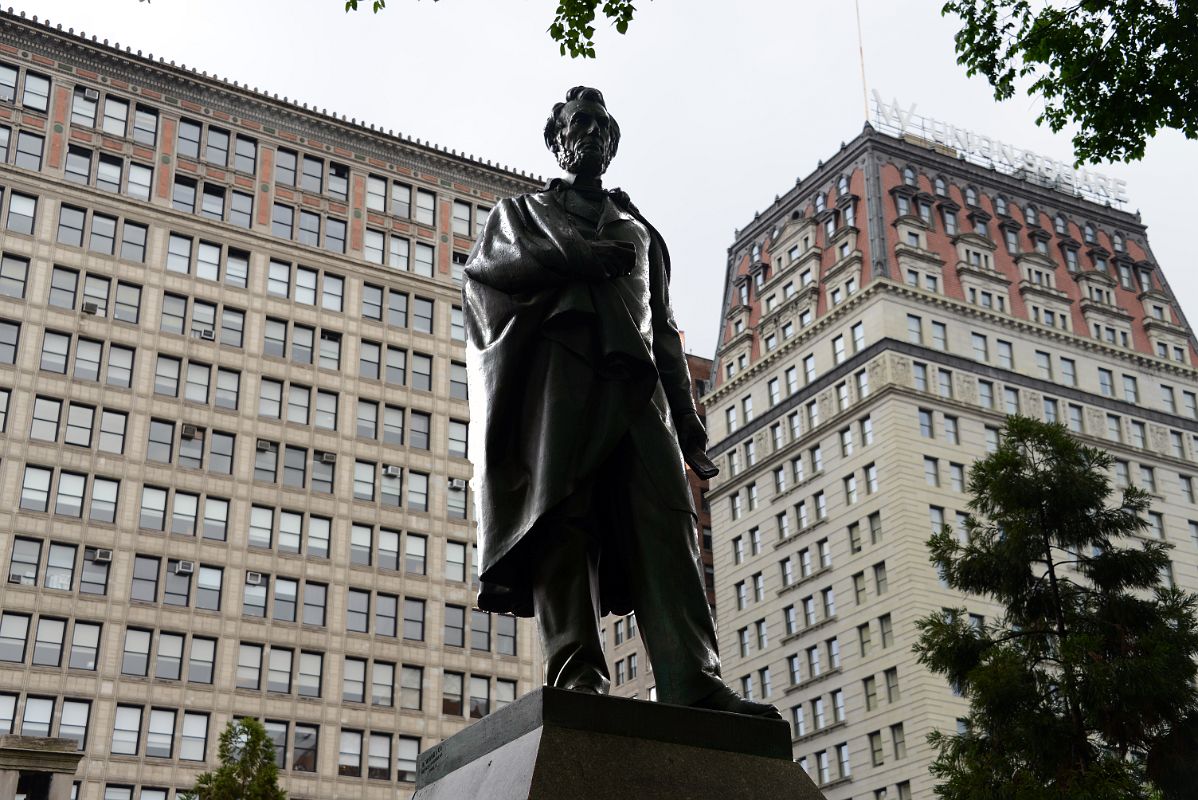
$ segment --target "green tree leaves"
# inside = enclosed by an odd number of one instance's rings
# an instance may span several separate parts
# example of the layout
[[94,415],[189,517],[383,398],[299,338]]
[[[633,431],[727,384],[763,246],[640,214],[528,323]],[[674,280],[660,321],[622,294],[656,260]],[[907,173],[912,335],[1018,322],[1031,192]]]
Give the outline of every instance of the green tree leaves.
[[[631,0],[559,0],[553,21],[547,29],[552,40],[558,42],[561,55],[569,55],[573,58],[596,58],[596,51],[593,39],[595,32],[594,22],[599,11],[620,34],[626,34],[636,9]],[[345,12],[359,10],[359,0],[345,0]],[[385,8],[387,0],[372,0],[374,14]]]
[[954,38],[958,60],[970,76],[980,74],[990,82],[998,101],[1014,96],[1017,79],[1030,78],[1027,94],[1044,102],[1036,123],[1047,124],[1054,132],[1073,122],[1080,128],[1073,140],[1076,165],[1103,160],[1126,161],[1142,159],[1147,139],[1163,128],[1176,128],[1188,138],[1198,138],[1198,3],[1193,0],[1082,0],[1070,3],[1048,2],[1032,4],[1029,0],[948,0],[941,14],[956,14],[964,25]]
[[965,730],[955,735],[937,732],[928,738],[939,754],[931,767],[941,800],[1141,800],[1183,798],[1192,786],[1194,766],[1174,756],[1198,742],[1198,694],[1194,687],[1198,649],[1198,598],[1161,583],[1169,564],[1169,544],[1141,537],[1151,496],[1130,486],[1110,505],[1112,490],[1107,474],[1114,461],[1108,452],[1080,445],[1062,426],[1011,416],[999,448],[969,471],[970,515],[962,541],[947,526],[929,540],[931,559],[951,588],[1000,603],[1004,614],[985,625],[969,619],[965,609],[948,609],[919,621],[918,661],[945,678],[971,702]]
[[278,786],[278,769],[276,764],[274,746],[261,722],[253,718],[246,718],[236,721],[231,721],[220,735],[218,753],[220,765],[216,770],[199,776],[193,789],[180,795],[183,800],[287,800],[287,793]]

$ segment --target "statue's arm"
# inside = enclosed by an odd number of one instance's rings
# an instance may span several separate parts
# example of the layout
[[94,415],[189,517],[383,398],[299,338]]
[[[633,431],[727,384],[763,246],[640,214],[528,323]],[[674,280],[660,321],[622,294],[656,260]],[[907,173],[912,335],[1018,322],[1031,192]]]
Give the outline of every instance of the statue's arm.
[[604,268],[589,247],[565,230],[556,230],[523,198],[509,198],[503,200],[492,209],[464,268],[468,278],[502,292],[512,294],[549,288],[580,280],[598,280],[604,276]]
[[653,236],[652,243],[650,297],[653,325],[654,357],[679,438],[679,445],[688,464],[703,478],[711,478],[719,471],[706,455],[707,434],[695,408],[692,392],[691,378],[682,344],[682,340],[675,321],[669,299],[669,277],[665,264],[668,257],[659,237]]

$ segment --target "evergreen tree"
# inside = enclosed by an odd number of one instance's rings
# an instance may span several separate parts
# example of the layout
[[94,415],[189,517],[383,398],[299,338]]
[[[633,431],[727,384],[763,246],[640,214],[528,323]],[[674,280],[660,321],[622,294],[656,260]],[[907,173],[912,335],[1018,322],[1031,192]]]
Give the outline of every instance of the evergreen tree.
[[947,678],[971,703],[963,732],[954,735],[936,731],[928,738],[939,754],[930,768],[942,800],[1141,800],[1190,797],[1192,770],[1198,703],[1194,682],[1198,649],[1198,597],[1165,585],[1161,577],[1169,567],[1168,543],[1143,537],[1151,495],[1139,488],[1127,487],[1116,505],[1109,505],[1111,454],[1078,443],[1063,426],[1011,416],[997,450],[971,467],[968,488],[972,498],[964,543],[947,526],[930,539],[931,559],[952,589],[993,600],[1004,607],[1001,617],[984,625],[971,624],[964,609],[947,610],[919,621],[918,661]]
[[253,718],[244,718],[236,721],[230,721],[220,736],[218,750],[220,765],[216,770],[199,776],[193,789],[181,795],[182,800],[287,800],[287,793],[278,786],[278,771],[273,744],[261,722]]

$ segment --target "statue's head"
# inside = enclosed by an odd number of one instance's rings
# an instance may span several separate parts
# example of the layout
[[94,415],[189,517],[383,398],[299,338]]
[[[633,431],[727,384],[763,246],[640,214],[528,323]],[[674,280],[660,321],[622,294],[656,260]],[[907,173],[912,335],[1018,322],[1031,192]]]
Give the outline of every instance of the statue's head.
[[620,130],[617,121],[607,113],[602,93],[594,88],[579,86],[568,90],[565,102],[556,103],[545,125],[544,136],[546,145],[554,154],[563,170],[582,177],[597,177],[603,174],[616,153],[620,137]]

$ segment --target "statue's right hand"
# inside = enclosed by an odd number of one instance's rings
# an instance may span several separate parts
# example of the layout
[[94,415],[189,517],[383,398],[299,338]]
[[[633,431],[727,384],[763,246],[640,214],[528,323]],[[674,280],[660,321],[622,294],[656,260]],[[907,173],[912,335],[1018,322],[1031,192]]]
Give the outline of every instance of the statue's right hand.
[[606,277],[611,278],[623,277],[631,274],[636,264],[636,250],[634,245],[630,242],[614,240],[591,242],[591,247],[604,269]]

